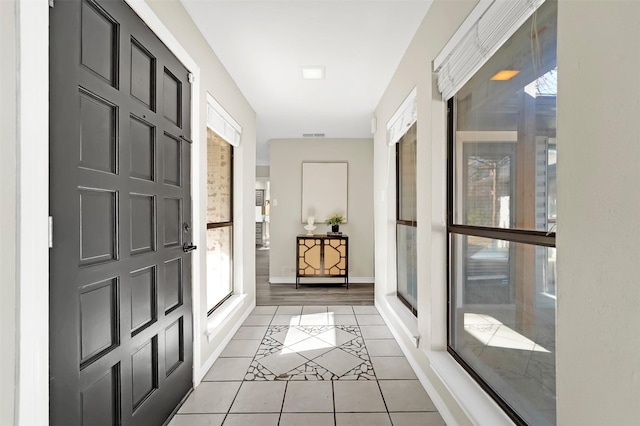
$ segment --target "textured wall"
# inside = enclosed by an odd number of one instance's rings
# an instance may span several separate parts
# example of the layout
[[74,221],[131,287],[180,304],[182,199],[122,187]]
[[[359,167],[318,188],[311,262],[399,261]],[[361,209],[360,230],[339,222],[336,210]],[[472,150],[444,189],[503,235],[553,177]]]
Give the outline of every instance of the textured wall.
[[640,298],[640,264],[638,215],[640,211],[640,93],[640,1],[560,1],[558,13],[558,223],[557,240],[558,305],[557,314],[557,404],[559,425],[631,425],[640,423],[640,333],[638,329]]

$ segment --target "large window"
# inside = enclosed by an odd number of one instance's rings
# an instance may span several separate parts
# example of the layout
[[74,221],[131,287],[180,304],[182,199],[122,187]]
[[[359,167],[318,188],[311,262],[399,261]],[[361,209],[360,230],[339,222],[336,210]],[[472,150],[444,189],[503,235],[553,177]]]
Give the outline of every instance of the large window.
[[396,145],[396,157],[397,163],[396,167],[397,203],[396,239],[397,249],[397,294],[400,300],[417,316],[417,265],[416,242],[417,233],[416,208],[416,157],[417,135],[417,123],[414,123],[400,139]]
[[557,83],[556,46],[556,3],[548,0],[499,49],[456,94],[449,104],[449,175],[448,182],[449,280],[449,305],[448,346],[450,352],[496,400],[518,424],[552,425],[556,423],[556,376],[555,372],[556,324],[555,227],[556,217],[556,105]]
[[212,130],[207,128],[207,270],[207,309],[210,313],[233,293],[233,216],[232,205],[233,183],[233,147]]

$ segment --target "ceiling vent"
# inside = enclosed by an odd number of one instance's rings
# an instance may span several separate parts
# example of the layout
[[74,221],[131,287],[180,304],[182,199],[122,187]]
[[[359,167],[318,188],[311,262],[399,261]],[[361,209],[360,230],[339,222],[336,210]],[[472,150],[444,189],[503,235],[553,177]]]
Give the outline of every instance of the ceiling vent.
[[325,134],[323,133],[303,133],[302,136],[306,138],[321,138],[325,137]]

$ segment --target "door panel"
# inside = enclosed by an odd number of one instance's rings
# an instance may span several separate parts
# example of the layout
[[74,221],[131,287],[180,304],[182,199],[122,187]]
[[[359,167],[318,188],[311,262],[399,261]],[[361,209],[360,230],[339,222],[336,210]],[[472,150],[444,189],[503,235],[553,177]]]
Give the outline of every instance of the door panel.
[[123,1],[58,1],[50,11],[50,211],[55,223],[54,246],[50,253],[50,379],[51,425],[161,425],[192,386],[192,353],[191,258],[181,250],[183,243],[190,242],[191,201],[190,194],[190,89],[187,70]]

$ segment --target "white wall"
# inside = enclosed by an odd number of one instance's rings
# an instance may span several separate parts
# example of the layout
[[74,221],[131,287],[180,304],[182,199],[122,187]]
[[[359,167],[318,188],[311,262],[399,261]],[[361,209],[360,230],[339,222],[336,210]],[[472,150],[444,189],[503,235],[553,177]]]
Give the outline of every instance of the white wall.
[[386,124],[413,88],[417,87],[418,116],[417,133],[417,202],[418,242],[417,252],[418,262],[418,311],[427,315],[419,315],[420,334],[429,349],[443,349],[446,345],[446,328],[442,321],[446,314],[446,288],[445,284],[446,240],[445,218],[446,208],[446,106],[435,86],[435,77],[432,72],[432,61],[476,4],[475,0],[453,2],[435,1],[428,12],[381,99],[376,110],[376,116],[379,123],[374,142],[375,154],[376,270],[376,299],[382,301],[386,295],[396,290],[395,253],[395,148],[386,146]]
[[[199,153],[198,162],[193,169],[194,221],[200,218],[199,228],[194,225],[194,243],[200,248],[197,267],[199,274],[195,274],[194,291],[199,291],[199,306],[194,306],[197,328],[194,332],[201,340],[201,352],[194,357],[194,361],[200,360],[199,365],[195,365],[196,378],[204,374],[230,333],[244,315],[255,303],[255,257],[254,253],[255,217],[255,200],[254,196],[256,147],[255,113],[199,31],[182,5],[178,0],[147,0],[148,5],[198,65],[200,69],[200,112],[199,129],[193,129],[202,143],[193,149]],[[206,241],[206,226],[202,226],[206,216],[206,136],[206,96],[207,92],[242,126],[242,136],[240,146],[234,149],[234,275],[236,292],[247,295],[242,304],[217,327],[215,336],[209,341],[207,336],[206,281],[205,253]]]
[[557,244],[558,301],[557,320],[557,363],[558,425],[628,425],[640,423],[640,249],[640,228],[638,224],[640,203],[640,2],[634,1],[560,1],[558,13],[558,221]]
[[[558,208],[557,401],[558,425],[637,425],[640,418],[640,335],[638,328],[640,298],[640,269],[638,213],[640,209],[640,96],[640,1],[597,1],[581,2],[560,0],[558,15]],[[483,393],[464,381],[452,380],[456,367],[442,349],[446,346],[445,155],[446,140],[445,109],[433,81],[431,61],[474,5],[474,1],[442,1],[434,2],[376,110],[378,121],[384,125],[414,85],[418,87],[418,297],[420,349],[412,348],[401,317],[385,295],[395,289],[394,243],[394,173],[387,173],[389,153],[382,130],[375,134],[376,303],[398,337],[410,360],[440,408],[451,422],[462,424],[509,424],[487,402],[477,397]],[[473,402],[463,398],[466,389]]]
[[16,343],[16,258],[15,254],[16,242],[16,154],[17,143],[16,114],[16,52],[15,1],[0,1],[0,51],[2,55],[0,62],[0,201],[0,242],[0,272],[2,276],[0,288],[0,356],[0,425],[14,425],[14,420]]
[[268,180],[270,172],[270,167],[268,166],[258,166],[260,165],[256,166],[256,176],[258,177],[267,178]]
[[[442,0],[433,3],[375,110],[379,128],[374,137],[374,152],[376,304],[394,332],[416,372],[445,419],[452,424],[468,425],[473,423],[497,425],[511,423],[494,403],[484,396],[446,352],[446,226],[446,106],[437,90],[433,73],[432,62],[475,5],[475,0],[453,2]],[[386,145],[386,124],[414,87],[417,87],[418,116],[417,133],[417,198],[418,318],[414,319],[403,305],[395,303],[396,280],[395,237],[395,149]],[[463,396],[460,388],[473,397],[480,395],[479,401]],[[419,348],[415,347],[414,333],[419,337]],[[476,406],[481,407],[482,414],[472,413]],[[433,366],[434,362],[440,366],[437,371]],[[443,378],[443,372],[452,377]]]
[[[302,162],[348,162],[348,223],[339,226],[341,231],[349,236],[349,275],[353,282],[373,282],[373,159],[372,139],[275,139],[270,141],[271,221],[270,281],[274,283],[281,282],[295,282],[296,235],[307,233],[301,220],[302,170]],[[324,233],[329,230],[327,225],[319,223],[315,232]]]

